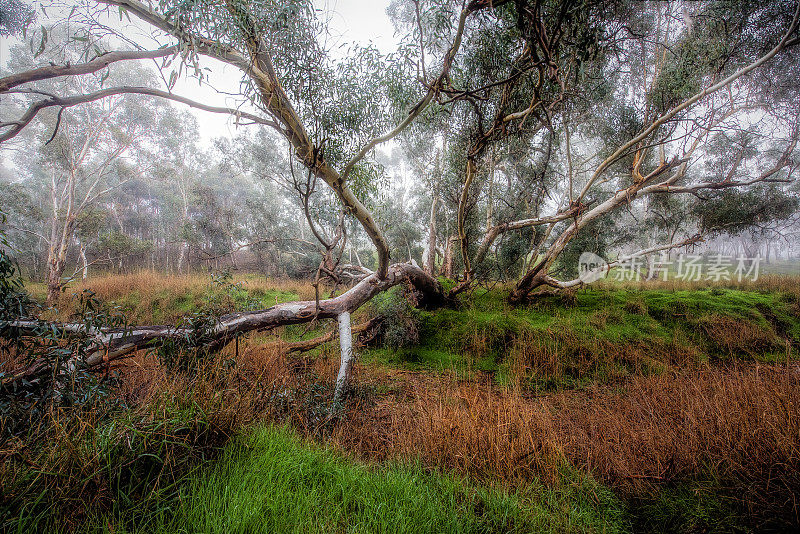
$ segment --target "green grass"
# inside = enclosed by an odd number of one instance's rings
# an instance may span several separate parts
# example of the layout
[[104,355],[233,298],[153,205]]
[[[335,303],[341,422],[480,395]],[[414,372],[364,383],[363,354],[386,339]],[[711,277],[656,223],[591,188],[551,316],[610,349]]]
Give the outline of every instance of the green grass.
[[[220,455],[183,436],[205,419],[190,407],[175,406],[175,412],[165,420],[145,423],[122,413],[51,452],[62,456],[56,472],[44,472],[34,467],[18,465],[13,484],[3,487],[10,492],[0,502],[0,530],[4,532],[227,533],[305,533],[350,532],[488,533],[495,532],[609,533],[628,532],[633,521],[628,506],[610,490],[579,471],[564,467],[560,482],[547,486],[534,482],[512,491],[501,487],[480,486],[461,476],[425,469],[419,465],[391,463],[367,466],[330,449],[306,442],[288,427],[254,427],[228,441]],[[41,442],[43,455],[53,446]]]
[[[715,288],[690,290],[591,288],[564,295],[546,295],[523,307],[509,308],[503,291],[478,289],[460,309],[445,309],[419,312],[420,343],[398,349],[381,347],[364,350],[364,361],[392,367],[426,370],[454,370],[461,373],[477,370],[493,373],[500,384],[509,383],[512,377],[509,356],[516,341],[523,337],[526,343],[538,343],[559,354],[563,376],[530,376],[529,385],[534,389],[572,388],[596,382],[612,382],[630,374],[660,373],[677,363],[699,365],[712,360],[742,359],[772,362],[786,359],[787,341],[795,346],[800,344],[800,320],[791,295],[778,293]],[[721,319],[748,327],[754,335],[752,340],[727,345],[718,332]]]
[[699,480],[662,488],[654,497],[633,507],[637,531],[682,534],[702,533],[713,534],[747,533],[752,532],[734,500],[724,494],[713,480]]
[[[230,443],[221,458],[192,476],[171,519],[165,517],[159,531],[216,533],[299,532],[305,533],[346,532],[373,533],[385,532],[454,533],[525,532],[627,532],[629,523],[624,506],[609,490],[574,473],[575,480],[555,490],[536,485],[522,493],[472,486],[468,481],[444,474],[426,472],[421,467],[394,465],[369,467],[352,462],[329,450],[303,443],[293,432],[284,428],[261,427]],[[97,524],[109,525],[107,517],[97,520]],[[116,524],[114,532],[126,531]]]

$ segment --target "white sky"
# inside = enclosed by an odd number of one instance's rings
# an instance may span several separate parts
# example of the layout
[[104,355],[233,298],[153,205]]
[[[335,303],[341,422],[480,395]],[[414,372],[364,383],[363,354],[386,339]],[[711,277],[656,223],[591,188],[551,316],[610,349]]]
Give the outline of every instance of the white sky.
[[339,35],[341,42],[357,42],[364,44],[371,42],[384,53],[393,52],[397,47],[397,40],[394,35],[394,29],[392,23],[385,12],[390,2],[386,0],[314,0],[314,5],[328,15],[333,36]]

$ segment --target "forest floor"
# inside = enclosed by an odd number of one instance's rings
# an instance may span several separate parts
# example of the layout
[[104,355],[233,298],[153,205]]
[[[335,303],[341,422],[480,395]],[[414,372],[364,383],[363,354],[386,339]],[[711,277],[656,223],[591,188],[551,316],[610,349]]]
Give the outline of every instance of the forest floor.
[[[282,343],[315,337],[334,328],[330,321],[247,336],[214,355],[192,357],[192,366],[162,366],[163,354],[143,353],[105,368],[85,397],[45,412],[38,424],[0,443],[0,532],[760,532],[798,530],[800,521],[800,277],[770,275],[752,283],[687,284],[677,283],[598,284],[577,291],[541,296],[525,307],[508,307],[503,286],[476,289],[456,308],[420,312],[407,306],[399,288],[377,298],[353,316],[356,324],[380,315],[379,329],[367,332],[344,408],[337,412],[329,405],[339,361],[336,341],[304,354],[288,354]],[[314,295],[306,282],[270,280],[251,275],[227,279],[196,275],[179,277],[145,273],[96,277],[66,290],[58,308],[44,313],[50,319],[68,319],[76,310],[75,294],[88,287],[103,304],[133,324],[171,323],[191,313],[261,307]],[[44,287],[31,283],[28,290],[41,299]],[[6,352],[4,366],[13,365],[13,356]]]

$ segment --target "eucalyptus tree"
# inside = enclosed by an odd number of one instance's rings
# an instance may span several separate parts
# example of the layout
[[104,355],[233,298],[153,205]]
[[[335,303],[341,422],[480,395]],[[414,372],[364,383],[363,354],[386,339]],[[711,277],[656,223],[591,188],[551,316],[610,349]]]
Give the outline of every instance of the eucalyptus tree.
[[[90,102],[76,108],[62,108],[56,113],[42,113],[35,125],[27,132],[25,144],[17,147],[14,157],[19,168],[30,173],[29,180],[42,179],[47,185],[48,229],[42,237],[48,244],[46,281],[48,304],[54,303],[60,292],[69,251],[73,244],[82,213],[94,206],[113,190],[146,170],[147,162],[137,158],[137,147],[152,128],[151,119],[157,112],[156,102],[116,96]],[[103,83],[95,79],[82,77],[46,81],[34,89],[22,89],[17,94],[23,101],[43,95],[52,95],[62,91],[91,91]],[[69,48],[64,48],[48,55],[49,60],[72,61],[78,56]],[[18,47],[13,54],[12,64],[18,63],[22,56]],[[146,78],[146,70],[134,73]]]
[[[453,69],[453,82],[459,90],[448,92],[462,116],[464,176],[457,220],[465,275],[456,290],[468,288],[500,235],[529,228],[544,228],[539,245],[533,247],[531,261],[510,297],[512,301],[525,300],[538,286],[571,287],[582,283],[581,279],[559,280],[553,274],[564,254],[584,232],[609,233],[620,211],[652,196],[693,195],[705,202],[704,192],[753,188],[762,183],[782,184],[791,181],[797,169],[798,106],[797,83],[798,4],[794,2],[753,3],[709,2],[682,6],[676,3],[540,2],[499,6],[483,15],[482,24],[467,38],[498,45],[467,45],[463,59]],[[503,154],[510,142],[527,143],[531,154],[544,137],[547,141],[542,161],[546,171],[542,185],[548,201],[535,203],[524,218],[510,213],[493,225],[490,217],[477,244],[475,210],[491,211],[491,196],[482,195],[497,168],[496,153]],[[737,155],[723,174],[709,177],[695,171],[706,158],[708,141],[717,133],[753,128],[759,132],[759,149]],[[636,256],[698,242],[703,236],[697,232],[632,253]],[[566,154],[560,163],[552,157],[555,149]],[[501,194],[505,199],[513,189],[513,182]],[[764,84],[760,76],[768,73],[772,81]],[[737,170],[747,169],[747,177],[737,177]],[[777,197],[761,197],[778,205]]]
[[[429,304],[442,302],[445,296],[437,280],[413,264],[390,264],[390,245],[370,206],[370,192],[383,177],[372,150],[417,123],[446,112],[448,123],[445,175],[459,177],[439,191],[455,205],[453,221],[463,274],[454,294],[467,288],[481,275],[483,263],[493,254],[524,270],[510,298],[517,303],[543,285],[564,288],[581,284],[581,279],[560,280],[553,276],[559,260],[582,235],[607,232],[612,216],[642,198],[737,189],[790,180],[797,168],[797,84],[798,2],[704,2],[688,5],[669,2],[634,3],[593,0],[532,1],[474,0],[422,0],[393,6],[410,31],[398,53],[383,58],[372,48],[354,47],[343,60],[333,61],[316,36],[325,29],[308,0],[208,1],[142,3],[136,0],[87,0],[78,4],[69,20],[82,22],[88,41],[109,31],[97,6],[109,6],[151,28],[163,45],[148,47],[123,36],[134,49],[88,55],[83,62],[46,66],[0,78],[0,95],[41,80],[101,73],[111,64],[139,59],[158,59],[169,90],[185,67],[202,79],[201,56],[224,63],[241,71],[240,109],[215,108],[155,88],[127,85],[65,95],[47,95],[30,103],[18,120],[1,123],[0,142],[14,138],[42,109],[70,107],[118,94],[137,93],[160,97],[270,127],[286,140],[296,172],[293,179],[302,198],[310,198],[317,185],[325,184],[345,216],[358,222],[372,243],[377,255],[376,269],[339,297],[283,304],[264,310],[223,315],[210,333],[219,345],[241,332],[326,318],[340,319],[343,363],[349,361],[349,314],[382,290],[410,281]],[[712,133],[739,130],[751,124],[760,134],[778,142],[778,151],[742,156],[749,177],[710,177],[694,172]],[[125,333],[106,329],[96,334],[98,350],[88,361],[121,356],[158,338],[184,336],[187,331],[172,327],[141,327]],[[701,239],[694,235],[634,252],[633,256],[674,248]],[[501,237],[522,231],[530,234],[506,250]],[[343,241],[345,225],[331,239],[320,235],[332,251]],[[756,76],[767,74],[772,82],[763,84]]]

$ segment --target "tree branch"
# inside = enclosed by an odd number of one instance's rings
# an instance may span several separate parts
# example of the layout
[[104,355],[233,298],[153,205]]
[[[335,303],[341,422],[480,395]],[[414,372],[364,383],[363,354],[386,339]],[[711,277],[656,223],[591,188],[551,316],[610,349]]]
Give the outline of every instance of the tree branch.
[[[688,246],[703,240],[701,235],[695,235],[680,242],[657,246],[640,250],[628,255],[620,257],[600,268],[590,272],[589,274],[594,274],[606,271],[606,276],[611,269],[621,264],[639,257],[645,256],[653,253]],[[585,284],[584,278],[578,278],[564,282],[549,276],[545,276],[544,280],[546,284],[557,288],[564,289]]]
[[346,164],[342,173],[342,179],[346,180],[355,164],[362,159],[367,153],[378,145],[392,139],[400,133],[419,116],[419,115],[441,91],[443,84],[447,77],[456,55],[460,47],[467,19],[472,10],[468,7],[461,12],[456,33],[451,46],[446,53],[442,69],[438,77],[429,87],[424,97],[412,109],[404,120],[391,131],[371,140]]
[[583,198],[601,174],[631,148],[646,138],[658,128],[673,118],[679,113],[685,110],[705,97],[714,93],[728,86],[737,79],[758,68],[791,44],[790,37],[798,27],[798,17],[800,17],[800,3],[799,3],[789,27],[778,44],[762,57],[739,70],[717,83],[705,88],[654,120],[650,125],[637,135],[622,145],[599,165],[578,196],[579,200]]
[[[16,121],[0,123],[0,128],[11,128],[0,135],[0,144],[18,135],[36,116],[41,110],[51,107],[58,107],[65,108],[121,94],[139,94],[160,97],[187,105],[207,112],[229,114],[238,118],[243,118],[256,123],[280,129],[274,121],[232,108],[210,106],[187,98],[164,91],[147,87],[122,86],[103,89],[92,93],[62,97],[54,96],[47,99],[37,101],[31,104],[26,112]],[[30,93],[33,91],[23,90],[13,90],[10,92],[25,93]]]
[[488,229],[482,241],[476,254],[475,265],[480,264],[484,259],[489,249],[495,240],[502,234],[508,231],[559,222],[576,216],[584,206],[573,205],[566,210],[551,216],[513,221],[496,225]]
[[0,79],[0,93],[6,92],[19,85],[30,82],[67,76],[90,74],[106,68],[112,63],[121,61],[159,58],[177,54],[181,50],[175,45],[150,51],[114,51],[103,54],[87,62],[74,65],[53,65],[42,67],[11,75]]

